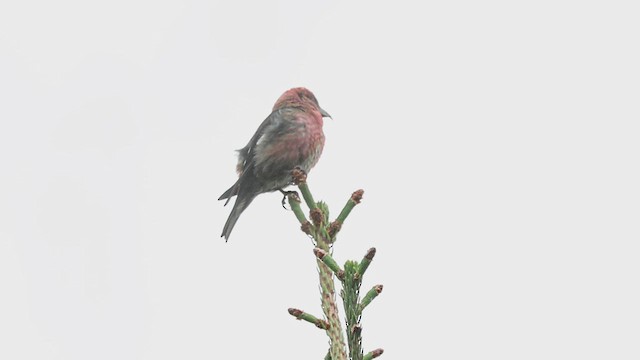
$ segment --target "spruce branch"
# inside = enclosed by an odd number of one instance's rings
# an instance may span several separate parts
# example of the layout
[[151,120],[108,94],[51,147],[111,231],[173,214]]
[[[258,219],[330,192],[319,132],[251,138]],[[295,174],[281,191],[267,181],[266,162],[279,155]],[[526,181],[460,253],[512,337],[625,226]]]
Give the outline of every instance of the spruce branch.
[[365,255],[359,265],[358,272],[358,273],[361,277],[365,272],[368,267],[375,256],[376,250],[375,248],[370,248]]
[[288,313],[295,317],[299,320],[303,320],[313,324],[317,327],[321,329],[328,330],[329,325],[326,321],[318,318],[301,310],[293,308],[288,308]]
[[351,212],[354,207],[361,202],[365,190],[359,189],[354,192],[343,208],[336,220],[343,223]]
[[[358,190],[354,192],[334,222],[329,223],[329,209],[326,203],[315,201],[307,184],[305,171],[297,169],[292,172],[292,181],[298,187],[309,210],[309,219],[304,213],[301,207],[301,200],[294,191],[287,196],[291,207],[304,232],[312,237],[315,245],[314,252],[318,269],[321,295],[321,304],[325,320],[321,319],[297,309],[289,309],[289,313],[299,319],[312,323],[326,332],[330,340],[330,348],[324,359],[329,360],[370,360],[381,355],[384,350],[378,349],[363,355],[362,344],[362,327],[360,323],[363,309],[381,292],[383,286],[379,285],[368,292],[361,301],[359,295],[363,276],[375,255],[375,248],[369,249],[361,262],[353,261],[347,261],[342,270],[332,255],[332,248],[337,234],[353,209],[362,200],[363,190]],[[346,332],[343,330],[336,301],[336,292],[334,275],[341,280],[342,289],[340,293],[344,304]],[[347,340],[345,344],[345,332]]]
[[313,231],[311,223],[307,219],[301,207],[301,202],[299,197],[296,192],[292,192],[287,195],[287,199],[294,214],[301,225],[301,230],[307,234],[307,235],[311,235]]
[[[346,348],[337,305],[335,297],[335,285],[333,277],[334,271],[319,258],[315,258],[318,266],[321,295],[321,303],[323,312],[326,320],[329,325],[326,332],[330,340],[330,355],[332,360],[347,360]],[[330,251],[330,244],[325,226],[321,226],[327,223],[328,213],[328,207],[323,202],[315,203],[306,182],[306,175],[301,169],[295,169],[292,173],[293,182],[297,185],[301,192],[305,201],[311,212],[312,220],[317,223],[308,227],[318,249],[322,250],[327,255]],[[305,228],[305,224],[303,224],[303,232]]]
[[381,293],[383,289],[383,285],[377,285],[373,287],[373,288],[369,290],[362,300],[361,304],[360,305],[360,311],[364,310],[371,302],[374,299]]
[[316,208],[316,204],[306,182],[307,177],[305,172],[298,168],[297,168],[292,171],[292,178],[294,185],[298,186],[308,207],[312,210]]
[[315,248],[314,253],[319,260],[320,260],[326,265],[340,278],[345,275],[344,274],[344,273],[335,260],[325,251],[319,248]]
[[349,347],[350,357],[353,360],[362,360],[363,355],[362,346],[362,339],[361,335],[362,329],[360,324],[361,312],[359,304],[359,294],[361,282],[361,278],[357,272],[359,265],[356,261],[347,261],[344,265],[344,274],[343,287],[341,294],[345,311],[345,316],[347,331],[347,342]]
[[291,192],[287,194],[287,199],[289,203],[291,208],[299,222],[302,224],[308,222],[304,213],[304,212],[301,207],[301,201],[297,193],[295,192]]
[[317,261],[319,270],[321,293],[321,302],[323,311],[330,327],[326,331],[330,339],[330,349],[332,359],[341,360],[346,360],[347,358],[342,328],[338,312],[338,308],[335,299],[335,287],[333,277],[333,273],[327,265],[326,265],[318,259]]
[[331,242],[335,242],[335,237],[341,229],[344,222],[355,206],[361,202],[365,190],[360,189],[355,191],[347,202],[338,216],[331,224],[328,230],[330,236]]
[[378,357],[383,354],[384,350],[380,348],[367,353],[363,358],[363,360],[370,360]]

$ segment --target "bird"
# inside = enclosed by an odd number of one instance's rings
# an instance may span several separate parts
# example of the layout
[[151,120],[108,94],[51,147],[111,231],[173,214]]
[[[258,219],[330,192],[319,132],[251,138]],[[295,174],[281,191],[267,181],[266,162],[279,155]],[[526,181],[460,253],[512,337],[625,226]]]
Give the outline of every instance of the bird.
[[233,207],[223,229],[221,237],[227,241],[238,219],[242,213],[259,194],[277,191],[285,193],[283,189],[292,183],[291,172],[297,168],[307,173],[316,165],[324,148],[325,138],[323,131],[323,117],[333,118],[321,108],[314,94],[305,87],[295,87],[284,92],[276,101],[269,116],[260,125],[245,147],[237,150],[238,158],[236,169],[238,180],[217,199],[226,200],[225,207],[233,196],[237,196]]

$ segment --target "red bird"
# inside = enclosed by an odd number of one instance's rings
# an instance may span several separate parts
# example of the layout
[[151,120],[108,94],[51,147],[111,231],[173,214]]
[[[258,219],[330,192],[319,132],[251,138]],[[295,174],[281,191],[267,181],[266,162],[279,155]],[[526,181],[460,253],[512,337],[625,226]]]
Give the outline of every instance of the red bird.
[[291,171],[298,167],[307,173],[315,166],[323,150],[325,138],[322,129],[324,117],[332,117],[320,107],[314,94],[306,88],[300,87],[288,90],[277,100],[270,115],[264,120],[246,146],[238,151],[238,163],[236,168],[239,178],[236,183],[221,195],[219,200],[227,199],[225,206],[233,196],[238,195],[233,208],[226,222],[221,236],[228,240],[233,227],[241,214],[258,194],[280,190],[291,184]]

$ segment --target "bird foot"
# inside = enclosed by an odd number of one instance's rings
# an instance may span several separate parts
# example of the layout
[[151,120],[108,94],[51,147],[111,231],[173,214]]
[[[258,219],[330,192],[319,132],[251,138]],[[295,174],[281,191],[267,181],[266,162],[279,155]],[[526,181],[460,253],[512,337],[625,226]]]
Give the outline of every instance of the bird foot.
[[282,202],[281,200],[282,207],[286,210],[288,210],[285,205],[286,204],[286,200],[289,195],[294,195],[297,197],[299,197],[298,193],[295,191],[285,191],[281,189],[278,190],[283,194]]

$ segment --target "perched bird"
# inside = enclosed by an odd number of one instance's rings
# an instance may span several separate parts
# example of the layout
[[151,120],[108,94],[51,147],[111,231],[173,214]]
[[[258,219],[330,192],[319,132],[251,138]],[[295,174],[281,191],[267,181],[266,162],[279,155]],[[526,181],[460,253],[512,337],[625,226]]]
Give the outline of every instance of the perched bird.
[[258,194],[282,190],[291,183],[291,171],[297,167],[307,173],[315,166],[322,152],[325,140],[322,128],[323,124],[323,117],[332,117],[322,109],[313,93],[306,88],[298,87],[285,91],[276,102],[270,115],[264,120],[246,146],[238,151],[237,173],[239,177],[235,184],[222,194],[218,200],[227,199],[225,206],[233,196],[237,195],[236,201],[223,229],[222,235],[227,241],[236,222],[241,214]]

